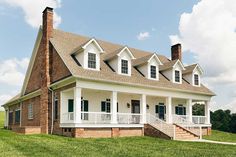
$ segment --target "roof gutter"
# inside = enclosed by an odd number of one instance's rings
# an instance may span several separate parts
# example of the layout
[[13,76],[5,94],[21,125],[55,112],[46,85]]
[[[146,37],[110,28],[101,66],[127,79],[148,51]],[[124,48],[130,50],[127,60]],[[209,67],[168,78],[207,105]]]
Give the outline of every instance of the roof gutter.
[[197,92],[192,92],[188,90],[176,89],[169,88],[165,87],[156,87],[145,85],[145,86],[143,85],[131,83],[121,82],[109,80],[100,79],[96,78],[89,78],[83,77],[76,75],[74,76],[77,78],[87,80],[97,81],[102,82],[106,82],[120,84],[128,85],[133,86],[137,86],[147,88],[158,89],[162,89],[172,91],[176,91],[188,93],[195,94],[197,94],[209,96],[216,96],[216,94],[215,93],[209,94],[211,93]]

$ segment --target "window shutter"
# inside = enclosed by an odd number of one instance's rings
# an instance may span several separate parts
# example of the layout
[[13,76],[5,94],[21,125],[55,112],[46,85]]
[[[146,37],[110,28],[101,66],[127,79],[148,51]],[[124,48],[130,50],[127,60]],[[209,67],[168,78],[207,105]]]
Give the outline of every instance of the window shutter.
[[118,101],[117,103],[117,111],[118,113],[119,106],[118,105]]
[[177,114],[179,114],[179,109],[177,105],[175,108],[175,114],[179,115]]
[[105,110],[106,106],[106,102],[102,101],[101,104],[101,111],[104,112],[105,112],[106,108]]
[[183,115],[186,115],[186,107],[183,107]]
[[84,111],[87,112],[88,112],[88,100],[84,100]]
[[159,113],[159,106],[157,104],[155,107],[155,113]]
[[68,102],[68,112],[74,112],[74,100],[73,99],[69,99]]

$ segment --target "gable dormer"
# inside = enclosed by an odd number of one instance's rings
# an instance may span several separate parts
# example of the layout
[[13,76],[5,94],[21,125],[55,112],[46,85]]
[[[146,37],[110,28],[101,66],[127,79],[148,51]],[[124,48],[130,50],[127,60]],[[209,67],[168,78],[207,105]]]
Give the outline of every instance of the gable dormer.
[[133,66],[137,68],[146,78],[155,80],[159,80],[159,66],[162,65],[163,65],[158,57],[155,53],[148,55],[135,60],[133,63]]
[[127,46],[124,47],[119,49],[112,53],[111,53],[104,57],[104,60],[111,66],[113,70],[119,74],[124,75],[131,76],[131,63],[132,59],[136,59],[135,58],[132,53]]
[[78,48],[73,51],[73,56],[79,63],[83,68],[93,70],[100,70],[100,54],[103,53],[104,53],[104,51],[98,43],[94,38],[92,38],[84,44],[82,45]]
[[200,64],[194,64],[192,65],[186,66],[185,68],[186,70],[184,71],[183,76],[191,85],[199,87],[201,86],[201,75],[203,74],[203,70],[202,69],[199,65]]
[[166,63],[160,67],[160,71],[162,72],[164,76],[168,78],[172,83],[182,84],[182,76],[183,70],[185,70],[184,66],[183,65],[179,59],[175,60],[172,60]]

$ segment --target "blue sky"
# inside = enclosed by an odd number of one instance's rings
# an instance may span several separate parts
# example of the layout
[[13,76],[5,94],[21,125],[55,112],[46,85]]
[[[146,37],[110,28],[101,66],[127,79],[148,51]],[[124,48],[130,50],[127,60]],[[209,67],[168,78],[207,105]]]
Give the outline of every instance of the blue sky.
[[[207,60],[203,61],[202,57],[213,57],[207,52],[208,48],[202,49],[202,43],[193,44],[193,41],[199,40],[211,43],[215,37],[212,34],[207,41],[205,36],[198,36],[205,33],[212,28],[206,28],[205,32],[199,32],[203,26],[199,23],[199,19],[205,19],[207,24],[209,16],[205,18],[203,8],[213,4],[217,6],[217,2],[223,0],[216,0],[214,4],[212,0],[206,0],[208,3],[197,0],[145,0],[127,1],[123,0],[115,1],[104,0],[96,1],[88,0],[84,1],[72,0],[68,1],[50,0],[33,1],[27,0],[0,0],[0,23],[1,27],[0,32],[0,90],[0,102],[4,102],[6,99],[15,94],[20,90],[27,64],[32,52],[38,29],[38,23],[41,19],[41,12],[46,5],[53,6],[60,19],[58,23],[58,29],[101,39],[141,49],[159,53],[170,57],[170,45],[178,41],[183,44],[184,53],[183,62],[189,64],[196,62],[202,63],[205,70],[206,79],[204,80],[206,84],[214,89],[219,96],[213,99],[214,104],[214,108],[219,108],[219,104],[231,105],[230,108],[235,99],[236,92],[228,89],[231,87],[228,80],[219,86],[215,86],[215,81],[223,73],[211,74],[213,68],[211,64],[206,64]],[[9,70],[12,74],[5,75]],[[192,9],[196,4],[195,10]],[[208,50],[213,51],[213,49]]]

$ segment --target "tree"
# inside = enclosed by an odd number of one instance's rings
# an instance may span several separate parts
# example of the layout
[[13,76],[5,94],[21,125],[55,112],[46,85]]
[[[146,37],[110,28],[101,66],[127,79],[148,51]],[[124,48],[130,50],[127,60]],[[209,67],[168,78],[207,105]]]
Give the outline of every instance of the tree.
[[195,115],[199,115],[204,116],[205,115],[204,112],[204,105],[196,103],[196,104],[193,105],[192,110],[192,114]]
[[223,131],[236,133],[236,114],[231,114],[231,111],[229,110],[221,110],[221,109],[214,112],[211,112],[211,117],[212,129]]

